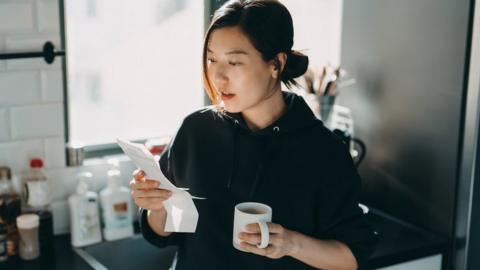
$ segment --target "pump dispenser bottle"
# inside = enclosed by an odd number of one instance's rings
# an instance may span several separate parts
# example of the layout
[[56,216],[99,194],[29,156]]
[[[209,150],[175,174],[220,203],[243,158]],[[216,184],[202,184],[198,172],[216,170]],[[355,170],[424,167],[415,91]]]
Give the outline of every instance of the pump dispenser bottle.
[[132,206],[131,197],[129,188],[121,185],[121,174],[118,165],[118,160],[108,160],[112,167],[107,173],[108,179],[107,187],[100,192],[100,198],[103,222],[103,233],[104,237],[107,241],[111,241],[133,236]]
[[96,243],[101,242],[102,238],[101,234],[99,213],[98,208],[98,197],[97,193],[88,190],[86,179],[92,178],[92,174],[88,172],[84,172],[77,175],[78,183],[76,193],[72,194],[69,198],[71,232],[71,242],[74,247],[80,247]]

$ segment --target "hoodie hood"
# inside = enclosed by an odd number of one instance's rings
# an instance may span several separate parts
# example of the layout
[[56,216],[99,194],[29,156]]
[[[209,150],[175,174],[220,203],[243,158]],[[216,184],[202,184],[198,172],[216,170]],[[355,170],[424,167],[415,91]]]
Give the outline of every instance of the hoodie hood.
[[313,125],[318,124],[319,120],[315,116],[308,105],[306,103],[303,98],[294,93],[291,92],[281,91],[287,107],[287,111],[282,116],[269,126],[256,132],[252,132],[248,127],[241,113],[232,113],[226,112],[225,116],[232,124],[249,132],[251,132],[259,135],[272,136],[279,135],[301,129],[310,127]]

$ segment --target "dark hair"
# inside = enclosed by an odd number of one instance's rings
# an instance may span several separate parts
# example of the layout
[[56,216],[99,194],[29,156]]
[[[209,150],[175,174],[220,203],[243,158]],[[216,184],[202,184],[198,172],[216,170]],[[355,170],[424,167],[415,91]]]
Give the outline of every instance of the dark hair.
[[292,50],[294,33],[291,15],[285,6],[277,0],[231,0],[222,5],[215,13],[206,34],[203,49],[203,75],[205,88],[213,104],[218,104],[218,96],[211,83],[207,73],[207,48],[210,36],[213,31],[221,28],[238,26],[244,33],[253,45],[261,54],[264,61],[269,61],[275,58],[277,54],[282,52],[287,54],[287,60],[280,76],[280,80],[289,88],[293,85],[297,85],[295,78],[304,74],[308,66],[308,57],[300,52]]

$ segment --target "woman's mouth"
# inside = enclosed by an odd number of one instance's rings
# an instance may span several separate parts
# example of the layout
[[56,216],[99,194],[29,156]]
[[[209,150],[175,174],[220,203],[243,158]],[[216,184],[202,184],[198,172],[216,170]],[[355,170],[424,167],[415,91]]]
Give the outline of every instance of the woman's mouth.
[[224,101],[226,101],[231,99],[236,95],[234,94],[224,92],[221,92],[221,99]]

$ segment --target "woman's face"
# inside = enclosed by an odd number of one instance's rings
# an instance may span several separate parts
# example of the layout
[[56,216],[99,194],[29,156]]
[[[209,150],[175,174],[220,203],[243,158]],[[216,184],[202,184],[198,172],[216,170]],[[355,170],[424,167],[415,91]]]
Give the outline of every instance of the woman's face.
[[228,112],[242,112],[254,107],[270,96],[277,82],[275,78],[276,71],[274,68],[273,61],[265,62],[262,57],[249,40],[238,27],[225,27],[213,31],[210,36],[207,52],[208,74],[210,80],[224,102],[225,108]]

